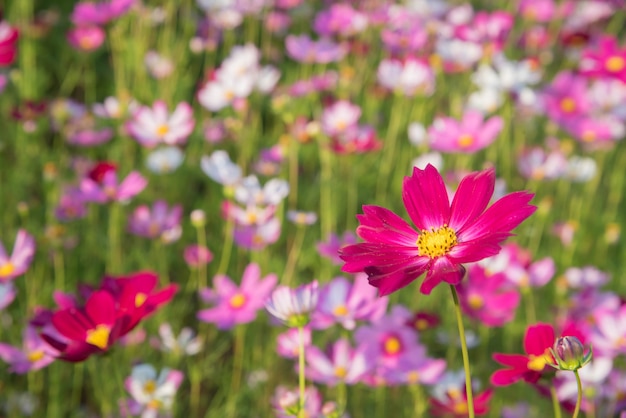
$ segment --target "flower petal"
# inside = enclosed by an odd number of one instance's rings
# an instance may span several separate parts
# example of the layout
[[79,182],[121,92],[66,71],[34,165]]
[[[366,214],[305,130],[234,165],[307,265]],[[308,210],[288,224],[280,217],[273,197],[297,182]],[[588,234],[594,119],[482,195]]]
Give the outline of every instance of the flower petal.
[[494,192],[495,180],[495,173],[494,168],[474,173],[463,178],[454,196],[451,208],[451,214],[449,226],[456,231],[462,230],[463,226],[470,222],[473,222],[486,208]]
[[412,176],[404,178],[402,196],[405,207],[413,223],[421,230],[427,230],[440,227],[448,222],[450,218],[450,208],[447,191],[445,185],[441,176],[435,167],[429,163],[424,170],[414,167]]

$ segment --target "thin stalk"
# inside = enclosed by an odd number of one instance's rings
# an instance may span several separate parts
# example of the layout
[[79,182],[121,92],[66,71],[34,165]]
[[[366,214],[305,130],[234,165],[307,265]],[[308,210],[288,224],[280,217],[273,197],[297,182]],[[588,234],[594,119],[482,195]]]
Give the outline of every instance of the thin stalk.
[[469,359],[463,323],[463,319],[458,296],[454,285],[450,285],[452,295],[455,307],[456,315],[461,346],[464,366],[466,385],[467,402],[469,418],[474,418],[475,414],[474,407],[471,377]]
[[289,143],[289,177],[290,189],[288,198],[289,200],[289,206],[294,209],[297,208],[298,189],[299,155],[299,143],[295,138],[291,138],[291,140]]
[[[199,291],[202,289],[207,287],[207,268],[205,263],[201,262],[198,269],[198,276],[197,290]],[[196,227],[197,236],[197,240],[199,247],[203,248],[207,248],[206,237],[204,226]]]
[[342,380],[338,383],[337,388],[337,409],[339,416],[343,416],[346,409],[347,401],[347,387],[345,381]]
[[396,147],[398,140],[398,133],[402,116],[406,114],[399,109],[407,104],[399,97],[395,96],[392,102],[389,119],[389,123],[385,137],[385,141],[383,147],[381,162],[379,169],[380,173],[378,179],[376,190],[376,201],[381,203],[385,201],[389,183],[389,177],[392,169],[396,166],[393,159],[397,157],[396,152]]
[[413,411],[415,417],[421,417],[424,412],[426,403],[425,403],[423,391],[422,387],[418,382],[409,386],[409,388],[414,400]]
[[553,407],[554,413],[554,417],[557,418],[561,418],[561,410],[560,405],[554,385],[552,385],[550,389]]
[[121,206],[117,203],[113,202],[110,207],[108,230],[109,260],[108,269],[110,273],[119,273],[121,268],[120,232],[119,225],[121,213]]
[[298,418],[305,418],[305,372],[304,339],[304,330],[303,326],[298,327],[299,337],[299,399],[299,403]]
[[578,394],[577,395],[577,400],[574,412],[572,418],[577,418],[580,411],[581,406],[582,402],[582,393],[583,395],[581,379],[579,375],[578,370],[574,370],[575,378],[576,376]]
[[329,237],[334,229],[334,220],[332,192],[333,188],[335,185],[332,178],[332,167],[330,151],[325,143],[319,143],[319,155],[321,167],[320,198],[320,215],[321,237]]
[[291,246],[283,275],[283,281],[287,286],[291,285],[296,266],[301,250],[305,233],[305,226],[298,226],[296,230],[296,235],[293,242]]
[[222,248],[222,252],[220,262],[218,267],[217,274],[224,274],[229,265],[232,249],[233,243],[234,223],[234,219],[231,217],[229,217],[226,224],[226,228],[224,240],[224,245]]
[[533,293],[529,285],[522,285],[521,289],[524,296],[525,300],[526,313],[527,323],[533,324],[537,322],[536,320],[535,307]]

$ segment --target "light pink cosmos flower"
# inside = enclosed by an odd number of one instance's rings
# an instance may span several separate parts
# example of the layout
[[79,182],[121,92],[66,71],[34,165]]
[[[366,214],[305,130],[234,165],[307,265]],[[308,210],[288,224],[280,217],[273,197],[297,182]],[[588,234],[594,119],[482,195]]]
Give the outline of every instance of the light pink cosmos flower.
[[167,105],[163,100],[158,100],[150,107],[145,106],[140,108],[135,111],[131,119],[127,122],[126,127],[130,135],[140,143],[144,147],[151,148],[161,143],[169,145],[176,145],[185,144],[189,135],[193,132],[195,124],[193,117],[193,111],[190,105],[186,102],[182,102],[177,105],[173,113],[169,114]]
[[124,385],[126,389],[132,397],[128,405],[129,411],[133,416],[139,415],[142,418],[153,418],[158,416],[159,412],[164,410],[166,411],[171,409],[173,405],[175,395],[184,378],[184,374],[180,371],[167,368],[162,369],[159,374],[151,364],[140,364],[133,367],[131,374],[125,381]]
[[171,210],[165,201],[161,200],[157,200],[151,208],[146,205],[141,205],[135,209],[128,222],[128,229],[130,233],[147,238],[154,239],[160,238],[163,242],[170,243],[173,239],[177,240],[181,234],[181,229],[182,205],[173,205]]
[[556,5],[554,0],[520,0],[518,6],[518,10],[522,17],[530,21],[543,22],[548,22],[552,20],[556,12]]
[[506,195],[487,208],[495,187],[495,169],[490,169],[470,174],[462,179],[450,205],[446,188],[441,176],[433,166],[429,165],[423,170],[414,167],[412,177],[405,177],[403,185],[403,201],[406,209],[417,230],[390,210],[377,206],[363,205],[364,214],[356,216],[360,223],[356,233],[366,242],[344,247],[341,251],[341,257],[345,262],[342,270],[350,273],[363,272],[368,274],[370,284],[378,288],[381,295],[387,295],[407,285],[426,272],[426,278],[419,289],[422,293],[429,294],[436,285],[444,281],[450,284],[458,284],[466,273],[462,263],[475,262],[498,253],[504,240],[511,235],[511,231],[534,212],[537,208],[528,204],[534,195],[524,191]]
[[623,305],[616,309],[604,309],[600,306],[594,314],[596,325],[589,338],[595,354],[602,356],[614,357],[626,354],[626,305]]
[[427,357],[426,348],[420,345],[417,349],[400,357],[397,367],[383,370],[382,378],[390,384],[403,384],[407,385],[420,384],[432,385],[439,381],[443,374],[446,368],[446,361],[441,359],[435,359]]
[[277,340],[277,351],[280,356],[287,358],[294,359],[298,358],[301,344],[306,348],[310,346],[312,342],[311,329],[308,325],[302,328],[302,342],[301,340],[300,333],[298,328],[290,328],[286,331],[278,335]]
[[17,291],[12,281],[4,282],[0,282],[0,311],[4,309],[12,303],[15,298]]
[[504,11],[497,10],[491,13],[482,11],[475,14],[471,22],[467,24],[459,25],[455,30],[455,35],[462,40],[479,43],[486,47],[486,50],[491,53],[501,51],[512,27],[514,19],[512,15]]
[[[278,386],[272,399],[272,403],[278,418],[288,418],[296,416],[299,405],[299,392],[297,388],[292,390],[282,386]],[[322,396],[318,389],[314,386],[310,386],[305,389],[304,396],[304,404],[305,416],[312,417],[319,417],[321,413],[322,403]]]
[[32,235],[28,234],[24,229],[19,229],[17,233],[12,253],[10,258],[0,242],[0,282],[7,282],[20,276],[27,271],[31,263],[35,253],[35,241]]
[[293,289],[287,286],[278,286],[272,293],[270,297],[265,303],[265,307],[269,314],[290,327],[303,327],[309,323],[310,319],[310,315],[316,308],[318,301],[318,283],[316,280],[312,282]]
[[29,325],[24,329],[23,338],[23,349],[18,348],[4,343],[0,343],[0,358],[11,366],[8,371],[19,374],[24,374],[36,370],[42,369],[54,361],[59,352],[43,340],[35,327]]
[[351,330],[355,328],[357,320],[375,321],[384,315],[387,307],[388,297],[376,298],[376,289],[368,285],[366,274],[357,274],[352,282],[342,277],[337,277],[323,287],[320,291],[317,308],[312,317],[312,326],[317,329],[325,329],[336,323],[340,324],[346,329]]
[[200,291],[200,296],[204,302],[213,304],[214,307],[198,311],[197,318],[202,321],[216,324],[219,329],[230,329],[239,324],[252,322],[256,317],[258,310],[264,307],[266,300],[276,284],[278,277],[274,274],[269,274],[261,279],[260,267],[255,263],[251,263],[246,268],[243,274],[242,281],[239,287],[225,275],[216,275],[213,280],[215,290],[207,288]]
[[396,59],[386,59],[382,60],[378,67],[377,74],[378,82],[384,87],[392,91],[411,97],[417,94],[426,95],[430,95],[434,91],[435,83],[435,75],[433,70],[428,63],[418,59],[413,58],[409,58],[401,61]]
[[[105,203],[114,201],[118,201],[122,202],[127,201],[142,191],[147,185],[147,181],[138,171],[133,171],[119,184],[115,166],[109,163],[99,163],[90,171],[89,176],[83,178],[80,184],[80,190],[84,201],[88,202]],[[107,167],[100,169],[103,166]]]
[[336,3],[331,5],[329,9],[323,10],[317,14],[313,23],[313,29],[321,36],[332,36],[337,35],[346,37],[355,35],[365,30],[368,24],[368,20],[366,15],[354,9],[350,4],[342,3]]
[[206,247],[194,244],[191,244],[185,248],[183,256],[185,261],[190,268],[198,268],[202,265],[205,265],[209,263],[213,260],[213,255],[211,251]]
[[469,269],[467,279],[456,286],[462,310],[467,316],[489,327],[500,327],[513,320],[520,301],[520,293],[514,289],[503,273],[492,275],[488,274],[486,270],[477,264],[473,264]]
[[326,135],[331,136],[343,134],[350,130],[355,129],[358,121],[361,115],[361,108],[357,105],[352,104],[348,101],[340,100],[325,108],[321,118],[322,130]]
[[322,383],[329,386],[334,386],[341,382],[348,384],[354,384],[358,383],[360,378],[372,368],[373,364],[365,355],[363,347],[353,349],[347,339],[341,338],[333,344],[329,346],[327,354],[315,346],[308,347],[305,354],[307,363],[306,376],[315,382]]
[[503,127],[503,122],[502,118],[498,116],[494,116],[486,120],[480,112],[473,110],[467,110],[460,121],[446,117],[437,117],[428,130],[428,136],[431,148],[438,151],[445,152],[459,152],[472,153],[487,147],[496,139]]

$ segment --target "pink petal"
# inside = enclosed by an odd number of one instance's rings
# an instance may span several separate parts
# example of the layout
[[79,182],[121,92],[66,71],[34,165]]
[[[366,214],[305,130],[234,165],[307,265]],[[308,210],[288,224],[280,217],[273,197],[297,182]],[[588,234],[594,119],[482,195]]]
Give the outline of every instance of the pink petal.
[[495,178],[495,169],[486,170],[471,174],[463,178],[455,194],[451,207],[451,214],[449,226],[456,231],[462,230],[463,226],[475,220],[486,208],[494,192]]
[[443,224],[447,224],[450,218],[450,209],[447,191],[445,185],[441,176],[434,166],[429,163],[424,170],[414,167],[413,176],[404,178],[402,196],[405,207],[411,219],[418,229],[423,230],[428,230],[441,227]]
[[417,250],[416,242],[419,235],[409,224],[397,215],[388,209],[376,206],[363,206],[364,215],[357,215],[360,225],[357,229],[357,234],[364,240],[368,242],[398,245],[403,245],[413,247]]
[[528,327],[524,340],[524,346],[526,353],[534,355],[543,355],[546,349],[552,347],[555,341],[555,334],[552,325],[544,323],[539,323],[536,325]]

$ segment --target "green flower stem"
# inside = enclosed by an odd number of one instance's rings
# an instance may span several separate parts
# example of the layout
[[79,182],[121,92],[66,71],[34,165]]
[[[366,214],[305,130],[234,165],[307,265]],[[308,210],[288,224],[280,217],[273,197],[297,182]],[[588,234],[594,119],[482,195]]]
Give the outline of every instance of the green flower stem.
[[529,285],[525,285],[521,287],[522,293],[525,299],[526,314],[526,318],[528,323],[532,324],[537,323],[535,311],[536,313],[533,294]]
[[108,270],[109,273],[120,273],[121,265],[120,231],[119,225],[121,213],[121,208],[120,204],[113,202],[110,207],[108,230],[109,259]]
[[202,374],[200,368],[191,366],[190,369],[190,381],[191,385],[190,396],[190,400],[191,416],[200,416],[199,408],[200,404],[201,384]]
[[414,403],[413,408],[413,413],[415,417],[422,417],[425,410],[426,403],[424,397],[423,388],[418,382],[409,386],[409,390],[413,396]]
[[[208,287],[207,280],[207,267],[205,263],[201,262],[198,268],[198,275],[197,290],[199,291],[204,288]],[[197,242],[199,246],[203,248],[207,248],[206,235],[204,226],[196,228],[197,236]]]
[[397,158],[396,147],[398,140],[398,134],[402,116],[406,113],[400,109],[408,104],[400,97],[395,96],[391,105],[388,128],[386,133],[382,152],[381,163],[379,167],[380,175],[379,173],[376,191],[376,202],[385,202],[387,192],[389,189],[389,178],[392,169],[396,167],[393,160]]
[[292,282],[295,269],[301,250],[305,233],[305,226],[298,226],[296,229],[296,234],[292,243],[287,260],[285,269],[282,277],[285,284],[289,286]]
[[290,208],[297,208],[298,186],[299,158],[299,149],[300,147],[298,142],[295,138],[291,138],[288,148],[289,164],[289,179],[290,189],[288,197],[289,201]]
[[328,237],[334,230],[334,205],[332,197],[332,192],[336,184],[333,180],[332,175],[332,158],[331,153],[326,142],[319,143],[319,155],[321,167],[321,173],[320,208],[320,222],[322,237]]
[[465,373],[466,387],[467,402],[469,418],[474,418],[475,414],[474,407],[471,377],[469,360],[462,315],[458,296],[454,285],[450,285],[452,295],[455,307],[456,315],[461,346]]
[[554,417],[557,418],[561,418],[561,409],[554,385],[552,385],[550,389],[553,406],[554,413]]
[[298,327],[299,339],[299,403],[298,418],[305,418],[305,362],[304,349],[305,351],[304,342],[304,330],[303,326]]
[[347,403],[347,386],[345,381],[341,380],[337,386],[337,409],[339,416],[343,416],[346,409]]
[[226,223],[226,228],[224,240],[224,245],[222,248],[221,259],[218,267],[217,274],[224,274],[228,267],[232,250],[233,244],[234,223],[234,219],[230,216]]
[[581,379],[579,375],[578,370],[573,370],[574,374],[576,378],[577,384],[578,393],[577,396],[577,400],[574,412],[572,416],[572,418],[577,418],[580,411],[581,406],[582,402],[582,393],[583,395]]

